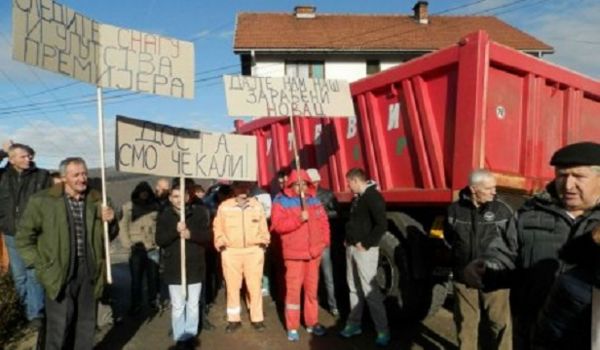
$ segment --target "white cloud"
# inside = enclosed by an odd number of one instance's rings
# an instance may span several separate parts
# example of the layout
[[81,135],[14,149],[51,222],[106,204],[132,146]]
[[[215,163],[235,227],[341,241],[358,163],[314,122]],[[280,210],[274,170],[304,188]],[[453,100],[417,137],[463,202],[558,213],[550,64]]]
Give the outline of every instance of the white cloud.
[[555,48],[555,54],[544,56],[547,60],[596,78],[600,77],[600,66],[598,62],[600,58],[600,22],[600,2],[588,0],[580,2],[569,7],[564,8],[559,11],[551,11],[531,19],[531,23],[526,26],[528,31]]
[[233,36],[234,32],[233,30],[228,30],[226,31],[222,31],[216,36],[222,39],[227,39]]
[[[56,169],[60,160],[70,156],[82,156],[91,168],[99,166],[100,161],[97,128],[95,124],[78,121],[65,125],[58,125],[47,120],[40,120],[26,123],[12,130],[0,129],[0,140],[12,139],[16,142],[28,144],[36,151],[36,161],[39,166],[45,168]],[[105,126],[105,154],[107,166],[112,166],[114,162],[114,144],[115,134],[114,125],[108,122]]]
[[192,36],[191,40],[195,40],[206,37],[210,34],[210,30],[203,30]]

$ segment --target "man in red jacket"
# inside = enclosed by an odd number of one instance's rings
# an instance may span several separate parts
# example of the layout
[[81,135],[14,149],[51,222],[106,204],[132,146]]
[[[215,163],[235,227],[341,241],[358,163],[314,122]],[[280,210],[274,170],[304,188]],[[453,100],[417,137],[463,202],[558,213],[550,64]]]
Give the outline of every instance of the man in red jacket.
[[307,332],[319,336],[325,335],[325,328],[318,323],[318,302],[317,295],[320,261],[323,250],[330,244],[330,233],[327,215],[321,203],[315,196],[315,189],[305,171],[292,171],[282,192],[273,201],[271,220],[272,233],[281,235],[283,259],[286,268],[285,277],[286,288],[285,309],[286,327],[288,331],[288,341],[299,341],[298,329],[300,324],[300,300],[301,288],[304,287],[304,319]]

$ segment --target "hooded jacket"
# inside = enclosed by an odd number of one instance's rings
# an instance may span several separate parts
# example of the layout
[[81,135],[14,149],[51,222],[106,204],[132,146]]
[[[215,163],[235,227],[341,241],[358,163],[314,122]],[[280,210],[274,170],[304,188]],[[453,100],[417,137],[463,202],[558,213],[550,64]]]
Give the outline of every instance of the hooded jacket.
[[[272,232],[281,236],[283,255],[284,259],[293,260],[310,260],[321,256],[322,252],[330,243],[330,230],[327,215],[319,199],[315,197],[316,189],[303,169],[298,172],[294,170],[289,176],[284,190],[274,198],[271,219],[271,228]],[[302,209],[301,200],[292,187],[298,179],[304,180],[308,186],[305,195],[305,209],[308,213],[308,221],[302,221],[301,215]]]
[[[143,245],[146,250],[158,248],[155,241],[156,229],[156,224],[159,207],[159,204],[150,185],[146,182],[140,182],[135,188],[131,195],[131,200],[122,206],[123,216],[119,223],[120,231],[119,238],[123,247],[129,249],[139,244]],[[140,195],[145,192],[149,195],[146,199],[142,199]]]
[[384,199],[380,192],[376,190],[376,183],[370,181],[363,193],[355,196],[351,204],[350,217],[346,225],[346,234],[345,239],[347,244],[354,245],[360,242],[362,246],[366,249],[379,245],[381,238],[387,230],[386,208]]

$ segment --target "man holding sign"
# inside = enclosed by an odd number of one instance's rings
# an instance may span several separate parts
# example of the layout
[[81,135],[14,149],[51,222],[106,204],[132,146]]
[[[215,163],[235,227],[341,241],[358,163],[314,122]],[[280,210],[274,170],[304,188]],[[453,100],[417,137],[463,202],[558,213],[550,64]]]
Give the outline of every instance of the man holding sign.
[[117,236],[118,228],[113,210],[109,207],[103,207],[101,203],[101,194],[89,188],[86,162],[81,158],[73,157],[61,161],[59,168],[63,183],[37,193],[31,197],[19,225],[16,239],[17,247],[28,267],[35,267],[39,281],[46,290],[46,330],[45,349],[89,349],[93,347],[96,322],[96,301],[101,297],[105,279],[103,228],[103,222],[108,222],[111,239]]
[[[179,184],[174,184],[169,197],[170,204],[157,217],[156,242],[163,250],[164,264],[163,280],[169,287],[172,312],[172,331],[174,340],[180,345],[184,345],[194,341],[198,329],[199,319],[199,306],[202,284],[205,274],[205,246],[210,240],[209,213],[205,206],[198,206],[185,205],[185,221],[180,221],[180,211],[184,209],[181,205],[181,196],[184,196],[184,202],[188,203],[189,195],[181,192]],[[180,263],[183,256],[185,259],[185,274],[183,276]],[[183,255],[180,244],[180,238],[185,240],[185,250]],[[184,290],[181,285],[186,285]]]

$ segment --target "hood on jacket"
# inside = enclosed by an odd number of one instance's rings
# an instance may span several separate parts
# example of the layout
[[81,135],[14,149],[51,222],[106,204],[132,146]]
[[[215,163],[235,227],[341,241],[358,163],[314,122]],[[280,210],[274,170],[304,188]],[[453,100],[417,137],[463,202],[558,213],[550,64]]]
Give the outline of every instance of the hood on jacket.
[[[140,217],[150,212],[158,210],[158,203],[156,197],[152,188],[148,182],[144,181],[137,184],[131,195],[132,207],[132,220],[134,221]],[[145,192],[149,195],[146,198],[142,199],[141,194]]]
[[304,193],[314,197],[316,193],[316,189],[310,178],[304,169],[300,169],[300,171],[292,170],[288,177],[284,191],[285,195],[289,197],[292,197],[297,195],[293,189],[294,182],[295,184],[299,179],[304,180],[307,186],[307,191]]

